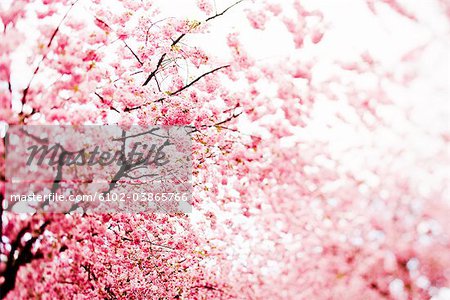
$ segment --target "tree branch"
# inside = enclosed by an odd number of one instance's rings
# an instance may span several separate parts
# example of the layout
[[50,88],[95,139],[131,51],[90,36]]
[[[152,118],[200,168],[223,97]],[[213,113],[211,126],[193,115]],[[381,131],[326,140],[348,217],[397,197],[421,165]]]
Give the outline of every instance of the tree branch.
[[143,84],[143,86],[146,86],[156,74],[158,72],[159,68],[161,65],[166,55],[166,53],[164,53],[160,58],[155,69],[148,77]]
[[137,60],[142,67],[143,65],[143,63],[137,55],[129,46],[124,40],[123,42],[128,49],[130,50],[133,55]]
[[169,93],[170,96],[176,95],[177,94],[188,88],[197,82],[204,77],[217,71],[224,68],[230,67],[230,65],[226,65],[219,67],[205,73],[194,80],[190,83],[181,88],[174,92]]
[[[201,126],[201,128],[205,128],[218,127],[221,125],[226,123],[230,121],[235,118],[239,117],[243,112],[239,112],[241,113],[231,115],[230,117],[226,119],[215,124],[209,125],[205,125]],[[201,131],[197,128],[192,131],[188,133],[190,134]]]
[[[104,101],[104,100],[103,96],[102,96],[96,92],[94,93],[98,98],[99,96],[99,98],[103,103]],[[118,113],[120,113],[120,111],[114,107],[112,106],[110,106],[110,109],[116,111]]]
[[[177,90],[173,92],[168,92],[168,96],[173,96],[180,93],[181,92],[190,87],[204,77],[209,75],[224,68],[230,67],[230,65],[223,65],[225,66],[218,67],[203,74],[198,77],[194,80],[188,84]],[[145,103],[145,104],[138,106],[130,108],[125,108],[124,112],[129,112],[138,109],[142,108],[142,107],[151,104],[149,103]],[[168,98],[166,97],[162,97],[152,102],[161,102],[166,99]]]
[[[47,52],[42,58],[35,69],[31,78],[26,88],[24,89],[22,99],[22,104],[25,104],[26,98],[27,95],[32,82],[39,69],[42,62],[46,59],[47,55]],[[75,0],[71,5],[61,20],[57,27],[54,31],[47,45],[48,49],[51,45],[56,35],[64,21],[73,7],[78,1],[79,0]]]
[[[163,60],[167,54],[167,52],[163,54],[162,55],[154,71],[152,71],[143,84],[143,86],[146,86],[156,74],[158,71],[160,67]],[[208,18],[204,21],[205,24],[206,23],[218,17],[223,15],[232,8],[240,3],[244,1],[245,0],[241,0],[228,7],[223,11],[220,13],[216,13],[215,15]],[[175,46],[176,45],[186,36],[186,33],[183,33],[176,39],[172,42],[171,47]],[[197,26],[198,26],[203,23],[199,22]]]
[[223,15],[229,10],[235,6],[239,4],[245,0],[241,0],[239,1],[238,1],[232,5],[230,6],[220,13],[216,13],[215,15],[210,17],[205,20],[205,22],[211,21],[212,20],[218,17]]
[[[19,268],[24,265],[39,257],[38,253],[34,254],[32,252],[32,248],[34,244],[50,223],[49,219],[41,225],[34,236],[30,239],[21,247],[21,241],[24,235],[31,229],[29,224],[20,230],[11,246],[6,267],[1,274],[4,279],[3,283],[0,286],[0,299],[5,298],[9,292],[15,288],[16,279]],[[18,253],[17,258],[13,259],[17,252]]]

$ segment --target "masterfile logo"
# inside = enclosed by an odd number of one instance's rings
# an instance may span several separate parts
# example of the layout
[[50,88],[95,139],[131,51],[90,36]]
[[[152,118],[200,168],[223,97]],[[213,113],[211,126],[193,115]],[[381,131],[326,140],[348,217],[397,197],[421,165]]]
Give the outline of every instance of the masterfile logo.
[[135,126],[125,129],[115,125],[101,126],[90,126],[11,126],[7,132],[6,181],[6,196],[3,205],[6,210],[21,212],[37,211],[42,212],[58,212],[65,213],[73,211],[86,212],[190,212],[191,178],[191,143],[189,130],[184,127],[145,127]]

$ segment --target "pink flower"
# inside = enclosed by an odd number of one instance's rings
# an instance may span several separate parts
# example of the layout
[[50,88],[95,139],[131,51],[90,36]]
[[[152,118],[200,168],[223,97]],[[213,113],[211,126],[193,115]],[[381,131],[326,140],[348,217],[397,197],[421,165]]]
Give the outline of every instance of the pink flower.
[[247,14],[247,17],[252,27],[256,29],[260,29],[260,30],[264,29],[266,23],[268,19],[266,15],[263,11],[256,11],[258,12],[253,11],[249,11]]
[[211,0],[197,0],[197,5],[199,9],[208,15],[210,15],[212,13],[213,9],[213,7],[210,1]]

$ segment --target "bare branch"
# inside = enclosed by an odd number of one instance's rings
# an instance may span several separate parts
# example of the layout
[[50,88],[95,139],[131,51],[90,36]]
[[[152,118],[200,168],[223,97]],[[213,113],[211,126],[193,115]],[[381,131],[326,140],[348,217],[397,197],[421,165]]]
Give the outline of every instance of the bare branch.
[[[230,117],[224,120],[214,124],[210,125],[204,125],[200,127],[202,128],[221,127],[222,127],[221,125],[226,123],[230,121],[235,118],[239,117],[243,112],[239,112],[241,113],[231,115]],[[190,134],[201,131],[198,129],[195,129],[192,131],[188,133]]]
[[128,49],[130,50],[133,55],[137,60],[142,67],[143,65],[143,63],[137,55],[129,46],[124,40],[123,42]]
[[143,86],[146,86],[156,74],[158,72],[159,68],[161,65],[166,55],[166,53],[164,53],[160,58],[155,69],[148,77],[143,84]]
[[[158,71],[161,65],[162,61],[168,53],[164,53],[161,57],[155,69],[147,78],[143,84],[143,86],[146,86],[156,74]],[[223,15],[232,8],[240,3],[244,1],[245,0],[240,0],[230,6],[220,13],[216,13],[215,15],[208,18],[203,22],[206,23],[218,17]],[[176,39],[172,42],[171,47],[173,47],[176,45],[185,37],[187,33],[183,33]],[[203,24],[200,21],[198,25]]]
[[[98,98],[99,96],[99,98],[103,103],[104,101],[104,100],[103,96],[102,96],[96,92],[94,93]],[[110,106],[110,109],[116,111],[118,113],[120,113],[120,111],[114,107],[112,106]]]
[[[198,77],[194,80],[188,84],[177,90],[173,92],[167,92],[168,96],[173,96],[180,93],[181,92],[190,87],[197,82],[203,78],[215,72],[225,68],[230,67],[230,65],[223,65],[225,66],[218,67],[203,74]],[[130,108],[127,108],[123,111],[127,112],[142,108],[142,107],[151,104],[149,103],[145,103],[145,104],[138,106]],[[166,97],[162,97],[152,102],[161,102],[166,99],[168,98]]]
[[[27,95],[32,82],[40,67],[42,63],[46,58],[47,57],[47,53],[46,53],[39,62],[33,73],[33,74],[26,88],[24,89],[22,99],[22,104],[25,104],[26,98]],[[64,21],[73,7],[78,1],[79,0],[75,0],[71,5],[61,20],[57,27],[54,31],[47,45],[48,49],[51,45],[56,35]]]
[[210,17],[205,20],[205,22],[207,22],[216,18],[223,15],[224,14],[229,10],[235,6],[239,4],[245,0],[241,0],[239,1],[238,1],[232,5],[230,6],[220,13],[217,14],[217,13],[213,16]]
[[205,73],[194,80],[190,83],[186,85],[178,90],[174,92],[172,92],[168,95],[172,96],[177,94],[188,88],[197,82],[204,77],[217,71],[221,69],[229,67],[231,65],[225,65],[220,67],[219,67]]
[[[20,267],[26,264],[39,257],[38,253],[33,254],[32,249],[34,244],[44,231],[46,227],[50,224],[49,220],[45,221],[39,228],[40,229],[34,231],[34,236],[30,239],[22,246],[21,241],[25,233],[29,232],[31,228],[29,224],[20,230],[11,246],[6,267],[1,274],[4,280],[0,286],[0,299],[5,298],[9,292],[14,289],[18,272]],[[13,257],[17,254],[17,258]]]

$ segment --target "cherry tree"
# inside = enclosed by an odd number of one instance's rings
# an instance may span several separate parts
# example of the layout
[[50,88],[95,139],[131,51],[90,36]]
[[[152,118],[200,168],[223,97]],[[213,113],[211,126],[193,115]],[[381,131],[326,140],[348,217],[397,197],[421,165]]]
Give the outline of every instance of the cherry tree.
[[[379,47],[356,42],[357,36],[336,41],[329,5],[305,1],[219,1],[201,0],[191,3],[194,18],[174,17],[165,13],[162,1],[48,0],[36,1],[19,0],[1,4],[2,37],[0,51],[0,116],[4,130],[10,125],[110,124],[151,126],[155,125],[184,126],[191,129],[193,173],[193,213],[15,214],[1,210],[0,271],[1,299],[55,298],[156,299],[310,299],[358,298],[369,299],[425,299],[441,295],[450,284],[450,256],[448,174],[449,150],[448,111],[441,113],[441,108],[426,110],[408,98],[428,80],[422,63],[449,45],[445,42],[450,32],[450,7],[445,0],[430,1],[428,16],[415,5],[406,6],[400,1],[354,1],[376,22],[387,22],[384,14],[428,38],[385,60]],[[283,42],[276,47],[290,49],[286,55],[261,59],[247,39],[252,35],[271,43],[273,29]],[[0,147],[2,199],[5,194],[5,140]],[[344,51],[364,45],[345,57],[330,55],[337,44],[344,44]],[[441,93],[448,96],[448,87],[430,87],[424,91]],[[225,51],[214,53],[211,43],[218,43]],[[383,49],[395,48],[387,43]]]

